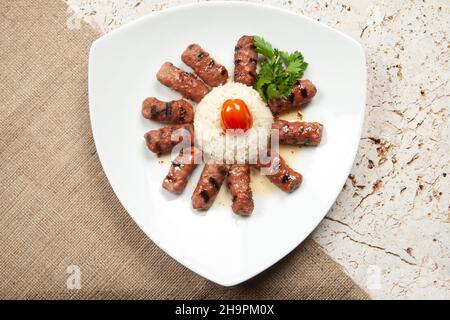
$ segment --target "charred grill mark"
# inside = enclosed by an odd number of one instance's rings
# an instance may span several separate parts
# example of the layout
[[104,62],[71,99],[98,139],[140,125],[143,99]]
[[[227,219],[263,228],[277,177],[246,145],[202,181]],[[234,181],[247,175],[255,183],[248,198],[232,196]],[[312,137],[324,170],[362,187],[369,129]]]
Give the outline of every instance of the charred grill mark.
[[180,107],[179,114],[179,119],[181,122],[184,121],[187,111],[186,110],[184,107]]
[[210,197],[207,191],[205,190],[201,190],[200,193],[199,193],[204,203],[208,203],[210,199]]
[[291,92],[288,97],[289,102],[293,103],[295,98],[294,94],[292,93],[294,92]]
[[183,164],[175,161],[173,161],[172,164],[174,167],[182,168],[183,166]]
[[211,185],[217,190],[219,189],[219,187],[218,183],[213,177],[209,177],[209,179],[208,179]]
[[161,110],[165,112],[165,117],[170,117],[172,114],[172,104],[169,102],[167,102],[165,106],[165,109]]
[[197,60],[199,60],[199,61],[203,59],[205,55],[205,52],[200,52],[197,56]]
[[290,175],[286,173],[282,176],[281,182],[284,183],[282,184],[288,183],[291,179]]
[[300,89],[301,94],[303,98],[307,98],[308,96],[308,92],[306,88],[302,87]]
[[226,168],[223,166],[222,166],[218,168],[219,173],[223,176],[225,176],[227,173]]

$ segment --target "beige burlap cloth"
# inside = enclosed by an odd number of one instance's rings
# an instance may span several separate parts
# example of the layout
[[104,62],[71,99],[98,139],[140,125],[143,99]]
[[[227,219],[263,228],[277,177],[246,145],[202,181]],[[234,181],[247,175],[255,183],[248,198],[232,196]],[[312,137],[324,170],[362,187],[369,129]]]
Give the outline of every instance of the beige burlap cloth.
[[[191,298],[252,299],[364,299],[368,296],[347,277],[335,263],[311,240],[306,241],[289,255],[269,270],[239,286],[227,288],[212,283],[193,273],[175,261],[153,244],[131,219],[120,204],[109,185],[98,160],[91,133],[88,110],[87,73],[88,50],[91,43],[98,35],[85,26],[80,30],[68,30],[66,26],[67,6],[63,1],[1,1],[0,8],[0,112],[0,298],[110,298],[187,299]],[[81,289],[67,289],[68,278],[79,274],[69,268],[79,268]],[[73,288],[78,283],[71,278],[69,287]]]

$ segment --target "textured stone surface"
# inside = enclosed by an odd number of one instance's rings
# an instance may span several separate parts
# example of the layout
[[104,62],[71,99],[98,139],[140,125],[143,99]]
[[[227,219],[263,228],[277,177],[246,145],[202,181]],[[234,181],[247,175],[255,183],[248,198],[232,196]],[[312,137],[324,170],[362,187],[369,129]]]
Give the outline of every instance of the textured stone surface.
[[[336,202],[313,236],[334,259],[342,265],[346,272],[375,298],[450,298],[450,206],[449,129],[448,124],[450,96],[449,73],[450,46],[448,32],[450,28],[450,4],[447,0],[437,1],[366,1],[353,0],[287,1],[270,0],[261,2],[286,8],[306,15],[344,32],[362,43],[366,50],[368,69],[368,95],[365,127],[358,154],[350,176]],[[105,33],[147,13],[169,7],[192,2],[185,0],[162,1],[138,0],[123,1],[69,0],[68,28],[77,28],[83,20],[101,32]]]

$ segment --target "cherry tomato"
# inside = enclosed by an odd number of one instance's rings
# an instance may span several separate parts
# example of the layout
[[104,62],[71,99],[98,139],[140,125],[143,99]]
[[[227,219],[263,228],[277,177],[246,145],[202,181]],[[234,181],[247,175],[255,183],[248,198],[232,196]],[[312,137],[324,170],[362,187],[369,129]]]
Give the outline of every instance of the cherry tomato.
[[240,99],[229,99],[224,102],[221,113],[222,124],[223,130],[234,129],[241,129],[245,132],[252,127],[253,121],[252,115],[249,109],[244,101]]

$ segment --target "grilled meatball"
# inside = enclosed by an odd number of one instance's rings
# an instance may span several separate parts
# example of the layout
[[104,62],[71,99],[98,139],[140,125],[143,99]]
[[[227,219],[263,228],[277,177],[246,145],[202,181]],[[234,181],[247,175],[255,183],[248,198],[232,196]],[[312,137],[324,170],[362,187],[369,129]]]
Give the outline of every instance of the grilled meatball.
[[254,208],[254,203],[252,197],[252,191],[250,185],[250,168],[248,164],[232,164],[228,172],[227,182],[229,190],[232,196],[232,208],[233,212],[240,215],[247,216],[251,214]]
[[201,158],[201,152],[194,147],[189,148],[181,150],[179,155],[173,160],[171,166],[167,175],[163,180],[162,187],[172,193],[179,194],[183,192],[186,186],[191,175],[197,166]]
[[300,185],[302,181],[302,175],[294,170],[286,164],[283,158],[279,155],[268,149],[267,156],[272,154],[272,158],[270,162],[266,164],[264,164],[259,161],[256,165],[259,169],[264,169],[266,177],[274,184],[282,190],[289,193],[297,189]]
[[176,67],[170,62],[165,62],[161,67],[157,74],[157,79],[163,84],[177,91],[184,97],[192,100],[198,103],[209,91],[208,87],[200,80],[196,78],[194,74],[186,72]]
[[192,68],[197,75],[209,86],[214,87],[224,84],[228,78],[228,72],[224,66],[218,63],[212,58],[210,57],[209,53],[204,50],[197,44],[190,44],[183,53],[181,57],[182,61],[187,65]]
[[[194,127],[190,124],[185,124],[181,125],[177,125],[167,126],[162,128],[149,131],[144,136],[147,146],[149,150],[155,153],[159,156],[162,154],[170,152],[174,146],[181,142],[185,139],[190,139],[192,144],[194,137]],[[176,139],[172,140],[172,134],[173,132],[180,129],[188,130]]]
[[272,129],[279,131],[279,141],[281,144],[296,145],[307,145],[316,146],[321,142],[323,127],[320,123],[314,122],[291,122],[283,120],[276,120],[272,125]]
[[205,164],[204,168],[202,172],[199,180],[192,196],[192,204],[194,209],[199,210],[208,210],[211,206],[215,199],[227,174],[227,168],[225,164]]
[[252,87],[256,80],[256,76],[257,60],[258,56],[255,48],[253,36],[245,36],[240,37],[235,47],[234,60],[235,69],[234,70],[234,81],[241,83]]
[[169,102],[161,101],[154,97],[149,97],[144,100],[142,106],[142,114],[144,118],[164,123],[174,123],[178,124],[187,123],[192,123],[194,118],[194,111],[192,105],[184,99],[168,101]]
[[287,99],[282,96],[271,99],[268,103],[270,110],[275,114],[279,113],[294,107],[300,107],[311,101],[316,94],[317,90],[315,86],[311,81],[307,80],[298,80]]

